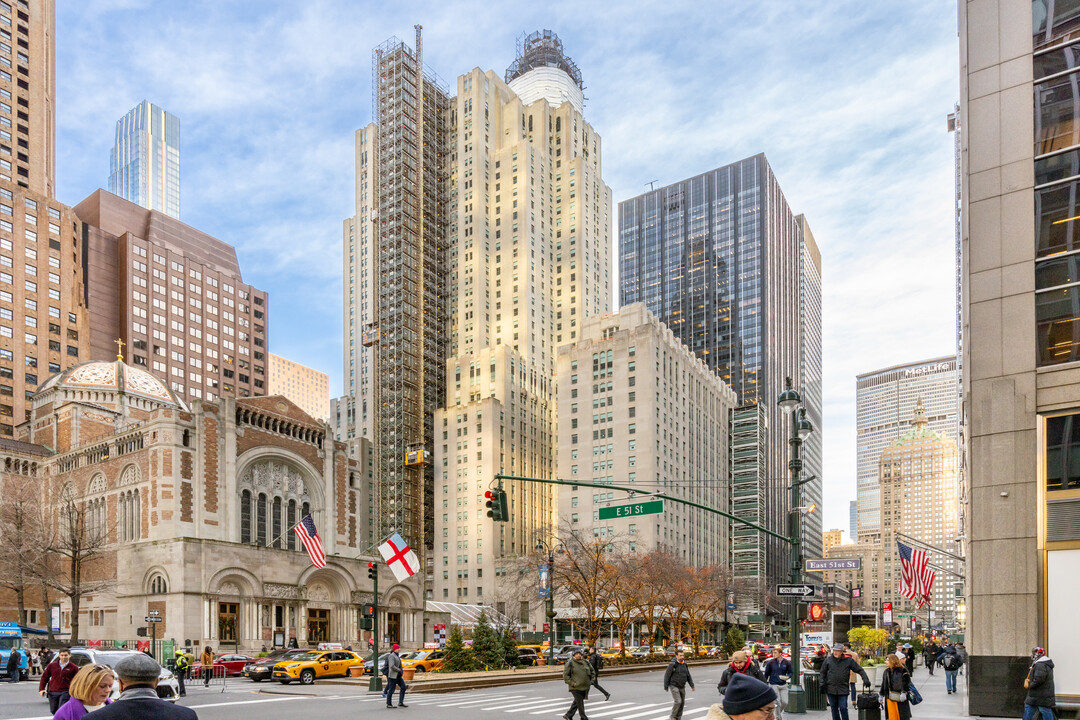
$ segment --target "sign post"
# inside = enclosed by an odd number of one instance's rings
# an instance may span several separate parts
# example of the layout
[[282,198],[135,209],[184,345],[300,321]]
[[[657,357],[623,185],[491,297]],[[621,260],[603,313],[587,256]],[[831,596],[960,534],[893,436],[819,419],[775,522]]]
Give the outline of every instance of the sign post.
[[149,610],[145,620],[150,626],[152,635],[151,646],[151,656],[156,650],[156,625],[161,622],[160,611],[156,610]]

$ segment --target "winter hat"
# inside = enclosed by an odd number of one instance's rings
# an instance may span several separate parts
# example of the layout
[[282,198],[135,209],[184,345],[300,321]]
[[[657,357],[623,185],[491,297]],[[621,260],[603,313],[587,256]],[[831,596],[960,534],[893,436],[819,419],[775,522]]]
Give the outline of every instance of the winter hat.
[[730,715],[746,713],[761,709],[777,699],[776,692],[767,684],[749,675],[736,672],[731,679],[725,689],[722,702],[723,710]]
[[393,644],[391,649],[394,651],[398,650],[400,647],[401,646],[397,644]]

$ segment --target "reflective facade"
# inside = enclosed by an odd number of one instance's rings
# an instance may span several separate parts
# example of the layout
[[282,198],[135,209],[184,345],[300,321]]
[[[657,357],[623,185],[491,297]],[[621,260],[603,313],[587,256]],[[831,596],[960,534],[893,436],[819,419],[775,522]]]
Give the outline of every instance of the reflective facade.
[[[775,404],[787,376],[803,393],[809,419],[821,429],[820,362],[820,267],[814,264],[817,250],[803,218],[794,216],[764,155],[757,155],[620,203],[619,221],[621,305],[642,301],[697,356],[701,358],[733,388],[742,404],[762,403],[767,411],[765,517],[767,526],[784,533],[787,529],[790,494],[787,489],[790,419]],[[788,575],[790,560],[787,543],[767,540],[766,577],[770,583]],[[820,446],[808,445],[803,472],[817,478],[803,487],[806,497],[821,500]],[[822,543],[820,522],[804,523],[806,557],[820,557]]]
[[180,135],[178,118],[144,99],[117,122],[114,145],[110,155],[109,191],[145,208],[158,211],[175,218],[180,216]]

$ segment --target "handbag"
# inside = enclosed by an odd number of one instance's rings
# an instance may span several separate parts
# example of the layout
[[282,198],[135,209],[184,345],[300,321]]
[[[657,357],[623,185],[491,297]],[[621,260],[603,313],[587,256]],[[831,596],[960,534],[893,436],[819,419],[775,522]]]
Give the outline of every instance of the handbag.
[[908,693],[909,698],[908,698],[911,705],[916,705],[920,704],[924,700],[914,684],[910,682]]

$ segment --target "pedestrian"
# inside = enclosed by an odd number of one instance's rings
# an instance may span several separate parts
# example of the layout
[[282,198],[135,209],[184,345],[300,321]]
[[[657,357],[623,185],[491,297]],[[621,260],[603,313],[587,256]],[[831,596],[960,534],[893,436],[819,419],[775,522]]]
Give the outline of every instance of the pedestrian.
[[86,714],[97,710],[111,702],[110,698],[114,683],[114,675],[110,667],[94,664],[83,666],[72,680],[70,687],[71,699],[60,708],[54,716],[53,720],[81,720]]
[[1023,685],[1027,689],[1023,720],[1034,720],[1037,716],[1041,716],[1042,720],[1054,720],[1056,716],[1056,707],[1054,677],[1054,662],[1046,656],[1045,651],[1042,647],[1035,647],[1032,652],[1032,662]]
[[954,694],[956,691],[956,680],[957,674],[961,667],[963,662],[956,648],[951,645],[946,645],[943,649],[940,661],[941,665],[945,672],[947,694]]
[[827,696],[831,711],[832,720],[849,720],[847,703],[849,692],[849,681],[850,675],[853,671],[862,677],[864,687],[870,687],[869,676],[853,658],[844,656],[842,644],[834,644],[831,655],[823,661],[820,673],[820,684]]
[[21,674],[22,657],[21,652],[18,648],[12,648],[9,655],[6,667],[9,677],[9,683],[15,683],[19,682]]
[[931,640],[924,648],[924,659],[930,676],[934,676],[934,666],[936,662],[938,649],[936,644]]
[[40,650],[36,653],[31,653],[31,662],[32,674],[40,676],[43,670],[44,664],[42,660],[42,654],[43,650]]
[[775,708],[775,720],[782,720],[783,710],[787,705],[789,693],[788,681],[792,675],[793,668],[790,660],[783,658],[782,652],[779,647],[773,647],[771,659],[767,661],[763,672],[766,683],[776,691],[777,697]]
[[961,663],[959,671],[959,675],[963,675],[963,667],[966,663],[967,653],[964,643],[957,643],[956,648],[957,652],[960,657]]
[[162,668],[153,658],[141,653],[131,653],[117,662],[113,668],[118,678],[120,693],[118,700],[99,710],[94,711],[94,720],[198,720],[195,710],[158,698],[156,689]]
[[204,681],[204,687],[208,687],[213,675],[214,654],[211,646],[205,646],[200,656],[200,660],[202,672],[202,676]]
[[54,714],[70,698],[69,691],[70,683],[78,671],[78,667],[70,661],[70,650],[66,648],[61,648],[57,655],[45,668],[39,683],[39,695],[48,697],[50,705],[50,713]]
[[[853,669],[849,674],[849,687],[852,705],[855,705],[857,697],[856,684],[859,677]],[[857,653],[852,650],[848,644],[844,644],[845,655],[852,658],[858,666],[862,660]]]
[[727,686],[735,674],[744,674],[752,676],[756,679],[764,681],[764,675],[759,667],[748,654],[744,649],[733,653],[731,662],[725,670],[718,685],[718,690],[722,696]]
[[611,696],[599,683],[599,676],[604,664],[604,660],[602,656],[595,647],[591,647],[588,660],[594,671],[594,676],[592,686],[596,688],[605,695],[605,701],[609,701]]
[[683,649],[677,649],[673,660],[669,663],[664,676],[664,690],[671,693],[673,700],[673,705],[670,716],[670,720],[681,720],[686,698],[685,688],[688,684],[693,692],[695,688],[688,666],[685,661]]
[[915,656],[915,652],[912,645],[909,643],[904,643],[905,665],[909,675],[912,675],[914,671]]
[[190,663],[182,650],[175,650],[175,672],[178,682],[178,693],[180,697],[186,696],[186,692],[185,681],[190,667]]
[[775,688],[747,674],[738,673],[731,680],[721,702],[710,707],[704,720],[766,720],[774,714],[779,704]]
[[575,649],[570,660],[564,665],[563,678],[573,698],[572,705],[563,716],[566,720],[573,720],[576,713],[580,720],[587,720],[585,712],[584,700],[595,679],[595,672],[591,663],[584,659],[582,650]]
[[397,643],[391,646],[391,651],[386,658],[386,664],[388,680],[386,688],[386,707],[391,708],[396,707],[392,704],[394,689],[400,687],[398,703],[398,707],[408,707],[404,702],[404,698],[407,687],[403,679],[403,667],[398,651],[400,647]]
[[894,655],[889,655],[886,659],[887,667],[883,675],[881,687],[881,695],[885,700],[886,716],[887,720],[910,720],[911,716],[909,697],[911,679],[902,661]]

